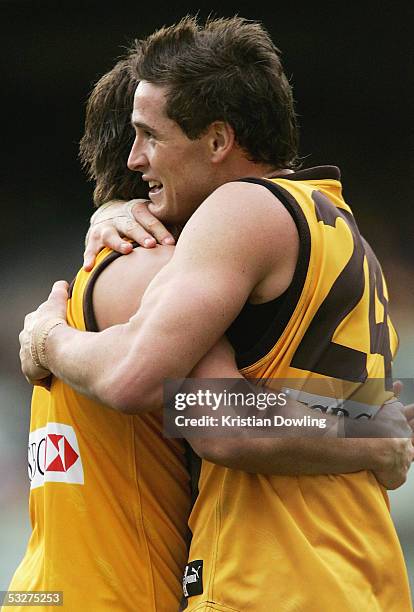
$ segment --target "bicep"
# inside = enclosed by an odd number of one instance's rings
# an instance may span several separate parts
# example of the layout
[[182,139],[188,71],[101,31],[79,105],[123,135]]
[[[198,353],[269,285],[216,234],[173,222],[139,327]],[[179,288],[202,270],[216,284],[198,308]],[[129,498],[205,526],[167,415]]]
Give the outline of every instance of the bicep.
[[[243,197],[239,186],[226,186],[224,197],[221,191],[209,197],[188,221],[180,237],[171,260],[150,284],[144,295],[137,315],[131,318],[131,337],[135,338],[128,360],[132,367],[143,347],[148,347],[152,352],[151,360],[147,355],[146,362],[154,381],[167,377],[185,377],[200,359],[224,334],[254,290],[270,273],[274,274],[279,268],[275,262],[283,260],[282,254],[288,249],[277,231],[277,224],[284,212],[275,205],[273,195],[269,202],[267,193],[262,194],[259,202],[253,203],[251,190]],[[261,233],[263,240],[256,240]]]
[[[162,383],[167,378],[185,378],[205,354],[222,336],[238,314],[256,286],[271,272],[275,273],[284,253],[288,248],[287,243],[290,239],[277,231],[277,223],[281,215],[279,207],[265,197],[253,206],[250,190],[243,200],[241,192],[234,193],[234,187],[226,186],[224,199],[219,194],[206,200],[187,223],[180,237],[171,260],[152,280],[143,296],[139,310],[117,333],[119,359],[112,377],[122,377],[125,396],[121,402],[133,406],[139,396],[143,405],[159,404],[162,397]],[[256,223],[259,212],[260,224]],[[233,198],[229,199],[229,189]]]
[[[130,324],[136,331],[136,347],[147,347],[151,354],[147,359],[156,364],[157,378],[162,379],[166,377],[178,378],[186,376],[196,364],[223,335],[242,307],[249,295],[250,285],[236,274],[230,275],[224,266],[219,269],[214,265],[193,269],[173,259],[152,281],[143,297],[140,309],[130,320]],[[134,359],[135,348],[131,347],[131,363]]]

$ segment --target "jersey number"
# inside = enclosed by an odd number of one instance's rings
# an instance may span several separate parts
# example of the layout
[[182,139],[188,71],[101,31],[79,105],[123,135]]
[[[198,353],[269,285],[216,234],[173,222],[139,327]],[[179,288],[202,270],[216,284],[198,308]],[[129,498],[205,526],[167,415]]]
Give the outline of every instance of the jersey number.
[[[368,378],[367,365],[367,353],[333,342],[332,338],[341,321],[356,307],[363,295],[365,286],[364,265],[364,258],[367,258],[369,273],[369,304],[370,352],[382,355],[384,359],[385,382],[387,390],[392,387],[391,374],[391,353],[388,323],[388,303],[385,297],[382,272],[379,264],[371,249],[361,236],[352,215],[345,210],[334,207],[327,197],[319,191],[314,191],[312,195],[315,205],[317,219],[325,225],[335,227],[337,218],[343,219],[351,232],[353,240],[353,254],[333,284],[326,298],[317,311],[298,348],[291,363],[293,367],[310,371],[343,380],[363,383]],[[375,314],[375,293],[384,308],[383,321],[377,324]]]

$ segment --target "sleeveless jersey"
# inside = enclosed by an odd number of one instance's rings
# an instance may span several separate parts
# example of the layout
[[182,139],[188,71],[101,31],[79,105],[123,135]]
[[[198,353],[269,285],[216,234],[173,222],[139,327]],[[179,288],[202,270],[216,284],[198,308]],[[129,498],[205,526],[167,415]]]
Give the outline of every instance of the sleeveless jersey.
[[[406,612],[412,609],[403,555],[390,515],[387,495],[372,473],[367,471],[343,475],[297,476],[261,476],[221,467],[203,460],[199,484],[199,494],[188,523],[193,534],[188,564],[183,577],[184,600],[182,606],[186,611],[279,612]],[[291,285],[284,295],[269,305],[246,306],[229,331],[229,337],[236,349],[241,372],[249,379],[266,379],[266,385],[271,387],[273,378],[340,381],[349,393],[356,393],[368,377],[382,378],[390,389],[391,359],[397,347],[397,336],[388,315],[388,294],[378,261],[360,234],[350,209],[342,197],[338,169],[331,167],[301,171],[278,179],[244,179],[269,188],[292,215],[298,230],[300,241],[299,259]],[[264,313],[259,319],[260,335],[248,347],[242,333],[254,318],[254,311]],[[390,395],[384,389],[380,404]]]
[[[181,594],[181,575],[187,559],[187,520],[190,507],[190,488],[184,443],[176,440],[165,440],[162,434],[162,415],[158,412],[141,415],[125,415],[80,395],[59,380],[53,378],[50,391],[36,387],[33,394],[29,445],[30,515],[33,530],[25,555],[12,580],[9,590],[63,591],[63,609],[73,612],[143,611],[166,612],[177,610]],[[111,256],[106,248],[99,255],[94,271],[90,274],[80,271],[77,275],[67,312],[69,324],[83,331],[89,308],[84,293]]]

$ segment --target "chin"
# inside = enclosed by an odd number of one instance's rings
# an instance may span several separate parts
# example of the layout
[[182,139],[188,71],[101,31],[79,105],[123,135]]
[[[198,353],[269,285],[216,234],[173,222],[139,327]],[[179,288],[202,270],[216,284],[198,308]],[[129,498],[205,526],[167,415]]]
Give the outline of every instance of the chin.
[[161,203],[155,203],[151,200],[149,204],[148,205],[148,210],[155,216],[161,220],[164,218],[165,214],[165,206]]
[[170,209],[167,203],[163,200],[159,202],[152,202],[148,206],[148,210],[158,219],[164,223],[169,223],[169,224],[177,222],[176,217],[175,211]]

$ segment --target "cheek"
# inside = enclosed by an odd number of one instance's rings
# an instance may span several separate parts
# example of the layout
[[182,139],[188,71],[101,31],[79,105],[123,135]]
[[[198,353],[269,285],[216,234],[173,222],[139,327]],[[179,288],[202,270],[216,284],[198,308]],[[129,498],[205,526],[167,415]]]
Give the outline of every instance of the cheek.
[[208,161],[205,157],[205,152],[202,147],[196,147],[184,148],[178,147],[174,152],[170,151],[169,162],[165,167],[164,179],[166,184],[167,190],[175,200],[185,206],[187,200],[192,200],[198,196],[199,189],[196,187],[204,175],[207,168]]
[[167,186],[175,192],[181,192],[185,189],[188,184],[189,176],[192,174],[188,172],[189,165],[188,160],[186,160],[181,157],[177,157],[172,165],[170,163],[168,170],[165,175]]

